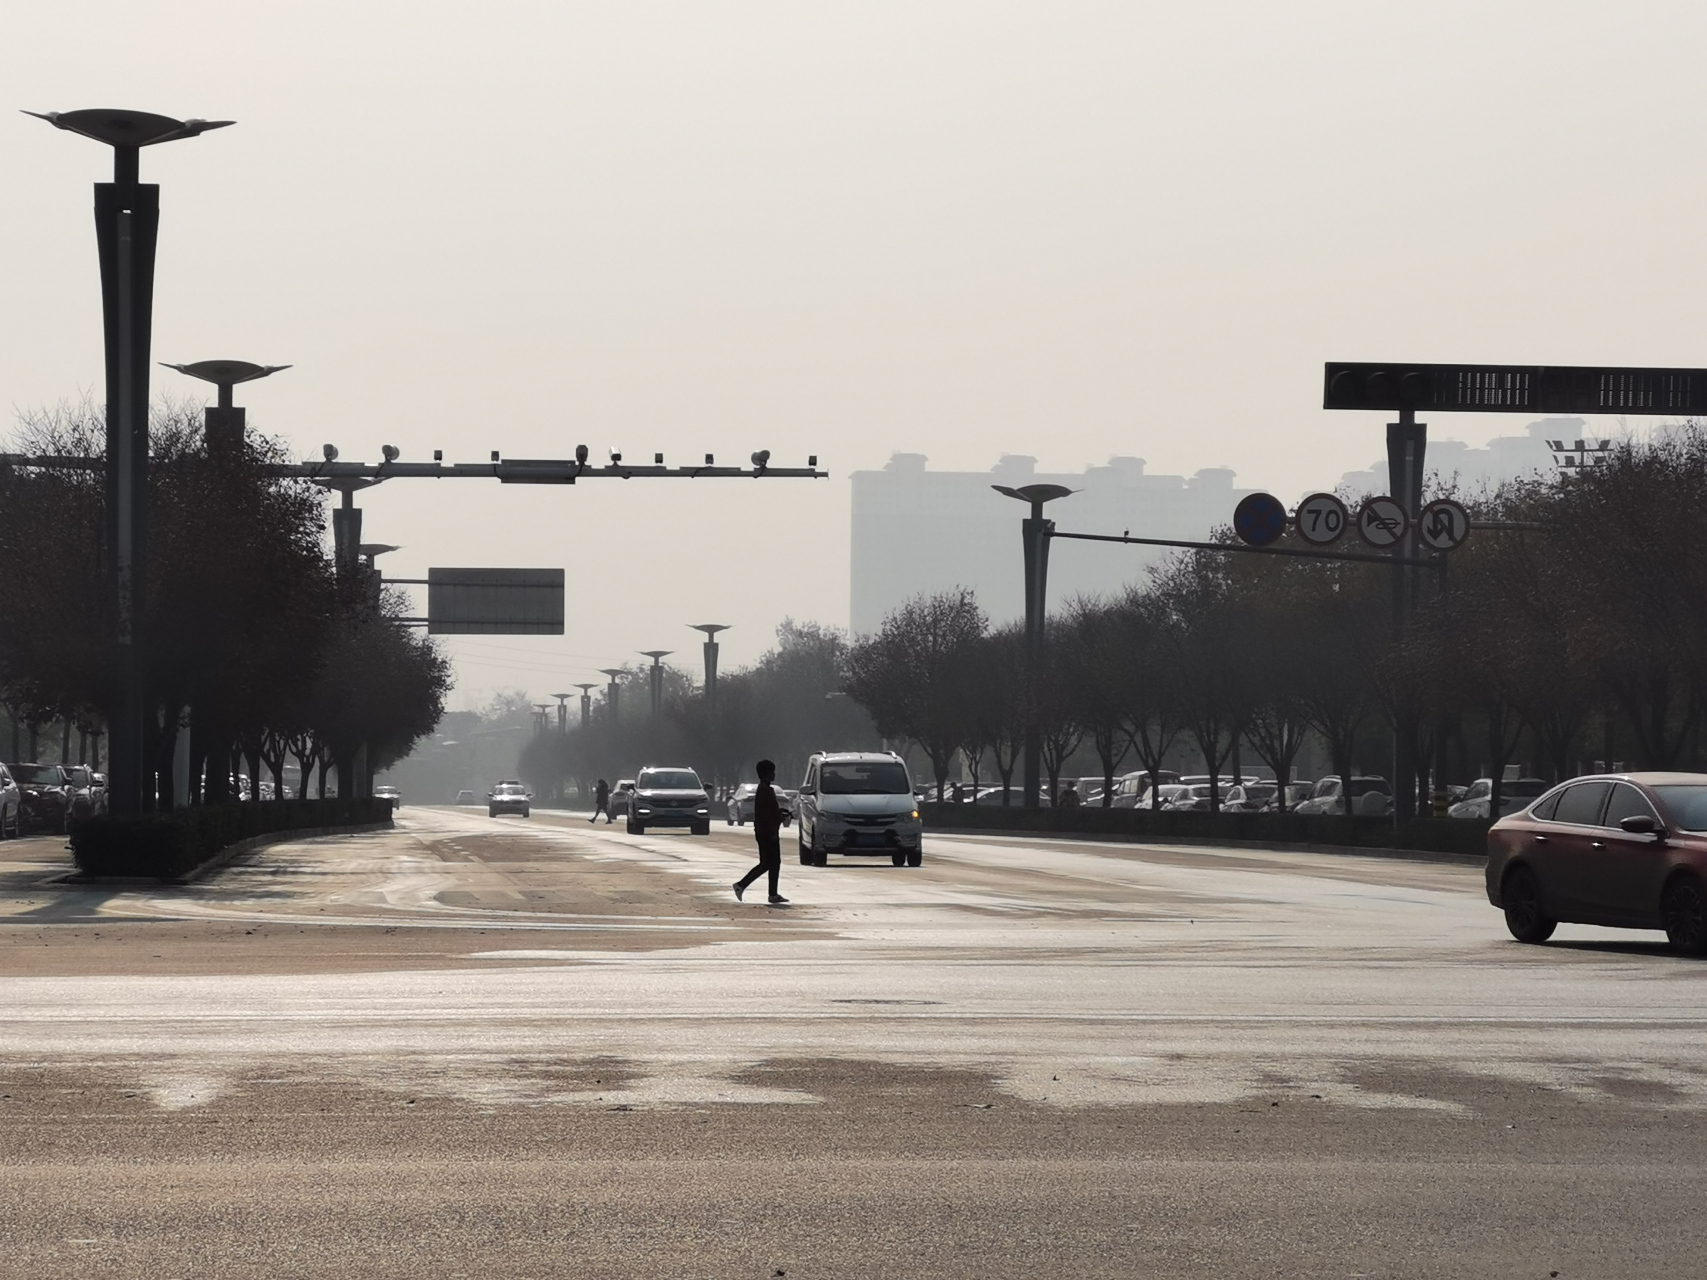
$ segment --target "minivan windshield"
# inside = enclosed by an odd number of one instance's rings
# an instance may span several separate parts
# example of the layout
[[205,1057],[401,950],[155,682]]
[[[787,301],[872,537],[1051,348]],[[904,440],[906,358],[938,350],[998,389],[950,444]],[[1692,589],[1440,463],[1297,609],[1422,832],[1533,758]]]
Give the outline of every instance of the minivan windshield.
[[696,773],[691,770],[658,769],[642,771],[638,777],[636,785],[638,789],[661,790],[703,790],[702,785]]
[[905,767],[899,761],[874,761],[870,762],[827,762],[821,767],[820,784],[822,792],[827,795],[876,794],[881,795],[911,795],[911,790]]

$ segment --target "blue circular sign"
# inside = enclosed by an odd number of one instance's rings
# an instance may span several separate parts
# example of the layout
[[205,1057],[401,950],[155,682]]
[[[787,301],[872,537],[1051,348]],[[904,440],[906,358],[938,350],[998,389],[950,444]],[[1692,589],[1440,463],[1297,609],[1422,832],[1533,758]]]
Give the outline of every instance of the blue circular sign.
[[1246,544],[1254,546],[1267,546],[1280,538],[1286,527],[1287,517],[1284,506],[1270,494],[1260,492],[1247,495],[1236,507],[1233,522],[1235,533]]

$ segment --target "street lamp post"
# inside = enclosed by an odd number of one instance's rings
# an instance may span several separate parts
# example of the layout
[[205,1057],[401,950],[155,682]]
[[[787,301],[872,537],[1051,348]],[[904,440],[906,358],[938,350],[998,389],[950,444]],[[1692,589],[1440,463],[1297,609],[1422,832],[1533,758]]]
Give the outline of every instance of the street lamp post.
[[232,389],[235,384],[263,378],[291,366],[263,366],[237,360],[208,360],[184,365],[162,362],[162,366],[214,384],[217,388],[217,405],[204,408],[206,441],[210,456],[234,456],[241,451],[246,425],[246,409],[234,406]]
[[582,728],[586,728],[590,722],[591,710],[591,691],[598,686],[593,683],[578,683],[575,687],[581,690],[581,699],[580,704]]
[[143,590],[146,578],[149,362],[154,268],[158,223],[158,185],[139,182],[139,152],[142,147],[194,136],[232,121],[179,120],[152,114],[117,110],[27,113],[114,148],[114,181],[95,185],[95,212],[102,287],[106,376],[106,565],[113,608],[115,696],[109,709],[109,808],[114,814],[128,816],[153,806],[149,761]]
[[639,651],[652,659],[650,674],[651,713],[655,718],[660,711],[662,691],[663,669],[661,661],[664,656],[668,656],[674,651],[658,651]]
[[607,688],[607,712],[610,723],[613,727],[618,723],[619,701],[620,688],[619,678],[627,673],[624,668],[599,669],[609,680]]
[[713,703],[715,699],[717,672],[718,644],[715,637],[721,630],[731,629],[726,624],[689,624],[690,628],[703,632],[707,638],[703,646],[705,669],[705,694],[708,703]]
[[567,702],[573,695],[569,693],[556,693],[549,695],[558,700],[557,715],[557,727],[559,735],[565,735],[567,731]]
[[1031,504],[1031,515],[1021,523],[1024,550],[1026,657],[1025,739],[1023,773],[1024,808],[1040,807],[1041,743],[1037,708],[1045,623],[1047,566],[1050,534],[1054,531],[1054,522],[1043,517],[1045,503],[1073,494],[1073,490],[1053,484],[1034,484],[1016,488],[992,485],[996,492]]

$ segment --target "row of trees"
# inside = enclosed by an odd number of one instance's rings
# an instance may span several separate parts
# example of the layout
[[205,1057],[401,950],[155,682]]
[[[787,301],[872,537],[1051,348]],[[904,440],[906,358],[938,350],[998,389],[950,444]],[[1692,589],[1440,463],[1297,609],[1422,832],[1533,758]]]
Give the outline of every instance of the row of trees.
[[808,755],[822,749],[874,749],[882,744],[867,714],[843,692],[850,649],[845,635],[833,629],[786,621],[778,629],[776,646],[751,667],[719,676],[714,699],[676,668],[666,668],[661,706],[656,716],[651,711],[650,667],[636,664],[621,678],[615,715],[605,694],[598,695],[591,718],[584,727],[572,707],[572,725],[565,734],[552,728],[531,738],[520,754],[520,776],[541,794],[554,799],[573,787],[584,795],[597,778],[632,777],[636,769],[647,764],[689,764],[714,788],[723,789],[752,776],[752,763],[767,757],[777,762],[781,780],[801,777]]
[[[259,781],[266,769],[281,795],[286,760],[296,762],[304,789],[314,773],[322,795],[333,767],[343,792],[408,751],[440,719],[449,668],[430,641],[397,623],[404,601],[374,597],[362,575],[338,577],[324,549],[324,492],[304,481],[266,476],[264,465],[286,460],[279,442],[251,434],[241,450],[209,449],[195,407],[169,405],[154,415],[148,502],[150,525],[142,630],[157,804],[171,807],[177,735],[189,724],[191,802],[228,800],[236,773]],[[104,556],[105,485],[100,469],[0,467],[0,696],[15,722],[37,725],[57,720],[99,732],[115,699],[111,602]],[[99,410],[87,405],[28,417],[17,434],[17,449],[24,454],[99,459],[106,440]]]
[[1511,483],[1468,503],[1476,520],[1527,526],[1476,531],[1442,571],[1424,570],[1402,588],[1415,594],[1408,621],[1395,621],[1393,568],[1385,565],[1204,551],[1182,552],[1153,573],[1151,583],[1112,600],[1075,600],[1048,623],[1044,663],[1030,680],[1018,627],[990,628],[969,590],[915,599],[849,653],[847,687],[886,737],[917,744],[942,786],[957,759],[1011,788],[1029,716],[1037,717],[1051,794],[1075,753],[1093,754],[1106,781],[1129,766],[1155,773],[1183,744],[1213,779],[1255,757],[1285,783],[1307,742],[1320,743],[1335,773],[1390,772],[1395,757],[1416,762],[1415,776],[1393,779],[1398,810],[1443,781],[1467,781],[1485,767],[1497,790],[1506,765],[1526,758],[1550,778],[1570,776],[1592,757],[1654,769],[1701,766],[1707,753],[1702,731],[1707,698],[1707,433],[1692,423],[1648,443],[1627,442],[1583,474]]

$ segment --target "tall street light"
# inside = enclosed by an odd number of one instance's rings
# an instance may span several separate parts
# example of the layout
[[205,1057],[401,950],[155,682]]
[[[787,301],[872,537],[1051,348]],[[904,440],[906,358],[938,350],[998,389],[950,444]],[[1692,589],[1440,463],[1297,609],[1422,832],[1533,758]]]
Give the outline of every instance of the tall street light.
[[232,387],[236,384],[260,379],[292,366],[264,366],[238,360],[210,360],[187,364],[162,362],[162,366],[214,384],[217,388],[217,405],[204,408],[206,441],[210,455],[233,455],[241,451],[247,418],[243,407],[234,407]]
[[560,736],[567,733],[567,702],[573,695],[569,693],[555,693],[550,695],[558,701],[557,716],[557,726]]
[[1054,529],[1054,522],[1043,517],[1045,503],[1073,494],[1073,490],[1053,484],[1034,484],[1016,488],[992,485],[998,493],[1029,503],[1032,513],[1022,524],[1025,582],[1026,666],[1025,744],[1023,772],[1024,808],[1040,807],[1041,745],[1037,708],[1045,622],[1047,565],[1050,535]]
[[580,708],[581,712],[581,727],[586,728],[590,722],[591,712],[591,691],[598,686],[594,683],[578,683],[575,687],[581,690]]
[[661,659],[674,651],[654,651],[639,651],[644,656],[650,657],[652,661],[650,672],[651,713],[655,718],[660,711],[661,703],[663,672]]
[[708,704],[714,702],[716,689],[718,646],[716,639],[716,634],[731,627],[725,624],[689,624],[690,628],[703,632],[707,638],[703,646],[705,669],[705,693]]
[[180,120],[148,113],[102,109],[28,114],[114,148],[114,182],[95,184],[95,212],[102,288],[106,377],[106,565],[113,608],[114,667],[118,692],[109,711],[109,808],[116,815],[132,815],[154,806],[148,766],[146,666],[142,628],[147,537],[148,409],[152,298],[159,206],[157,185],[139,182],[139,152],[142,147],[189,137],[234,123],[230,121]]
[[619,697],[620,691],[619,678],[628,673],[622,668],[599,669],[609,680],[607,688],[607,712],[610,722],[613,727],[618,723]]

